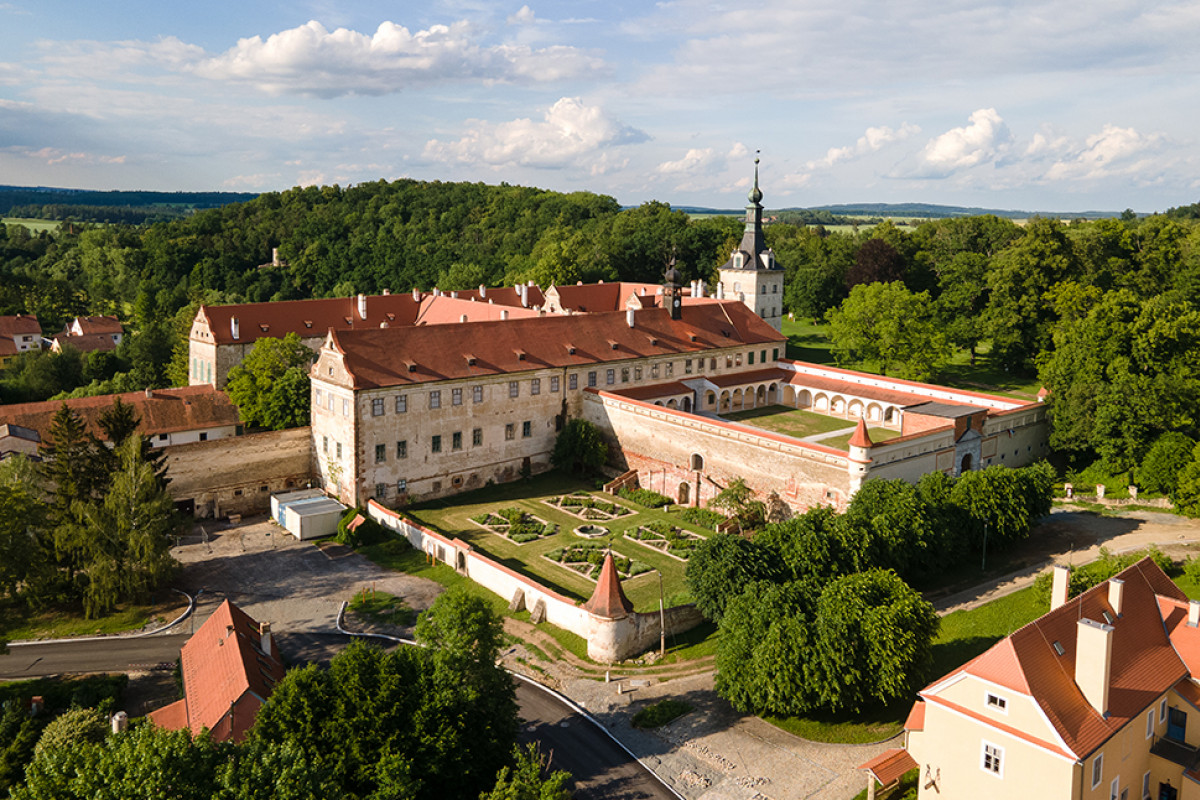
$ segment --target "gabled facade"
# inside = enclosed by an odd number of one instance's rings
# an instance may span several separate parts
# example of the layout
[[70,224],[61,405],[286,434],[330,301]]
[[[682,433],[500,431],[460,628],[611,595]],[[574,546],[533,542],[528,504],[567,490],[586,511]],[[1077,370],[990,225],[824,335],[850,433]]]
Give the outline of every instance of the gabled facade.
[[1110,580],[1068,601],[1066,569],[1057,572],[1051,612],[1017,631],[958,670],[925,688],[907,723],[907,750],[921,770],[920,798],[1076,798],[1080,800],[1200,798],[1200,602],[1189,602],[1177,586],[1149,559],[1144,559]]
[[18,354],[29,351],[41,349],[42,334],[40,325],[36,316],[19,314],[14,316],[0,316],[0,369],[5,368]]

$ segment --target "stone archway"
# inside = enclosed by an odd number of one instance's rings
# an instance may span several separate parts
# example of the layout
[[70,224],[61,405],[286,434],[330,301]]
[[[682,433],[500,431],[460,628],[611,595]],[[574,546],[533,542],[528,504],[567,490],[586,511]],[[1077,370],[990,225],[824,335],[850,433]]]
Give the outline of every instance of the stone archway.
[[681,410],[685,412],[691,412],[692,408],[692,401],[690,397],[685,396],[681,402]]
[[676,399],[672,398],[667,402],[666,407],[670,409],[677,409],[677,403]]
[[827,411],[829,408],[829,397],[822,393],[820,393],[815,396],[813,404],[814,410],[819,411]]
[[777,384],[772,383],[767,390],[767,400],[768,404],[778,403],[780,394],[779,389]]
[[767,388],[763,385],[759,385],[755,394],[755,398],[756,406],[766,405],[767,401]]
[[800,408],[810,408],[813,404],[813,400],[811,392],[806,389],[800,392],[797,398],[796,406]]
[[[788,406],[795,407],[799,405],[799,402],[794,387],[785,384],[782,391],[782,403]],[[774,385],[772,385],[772,389],[774,389]]]
[[973,461],[972,453],[966,453],[962,458],[960,465],[960,475],[969,471],[972,469]]
[[683,481],[678,484],[677,497],[677,503],[682,506],[688,505],[690,497],[690,486],[688,482]]

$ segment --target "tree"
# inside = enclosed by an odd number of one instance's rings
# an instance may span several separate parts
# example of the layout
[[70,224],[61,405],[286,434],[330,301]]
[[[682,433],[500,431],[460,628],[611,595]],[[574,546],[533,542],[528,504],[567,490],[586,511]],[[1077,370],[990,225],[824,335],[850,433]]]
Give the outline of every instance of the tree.
[[862,570],[866,551],[866,542],[842,522],[844,517],[829,507],[815,507],[784,522],[769,525],[753,537],[755,542],[775,553],[786,569],[790,580],[803,582],[817,588],[829,580]]
[[103,742],[108,733],[108,717],[101,711],[94,708],[76,708],[66,710],[49,722],[43,730],[34,751],[35,757],[42,755],[46,750],[66,748],[82,744]]
[[745,482],[744,478],[736,477],[708,503],[709,507],[724,512],[737,522],[740,533],[745,534],[756,530],[766,523],[766,505],[755,498],[755,492]]
[[607,460],[608,448],[596,426],[587,420],[577,418],[569,421],[557,436],[554,449],[551,455],[551,463],[559,469],[575,471],[585,475],[594,474],[600,470]]
[[232,401],[239,406],[239,417],[248,425],[259,425],[274,430],[308,425],[310,411],[310,389],[308,371],[312,362],[312,351],[303,345],[296,333],[289,333],[283,338],[260,338],[254,345],[241,364],[230,370],[227,391]]
[[852,499],[841,522],[846,527],[848,537],[862,544],[865,550],[861,568],[876,567],[894,570],[903,576],[923,575],[936,568],[932,554],[928,552],[933,538],[933,533],[924,515],[915,486],[901,479],[892,480],[868,479]]
[[932,662],[931,644],[940,622],[933,607],[890,570],[871,570],[837,579],[823,591],[817,604],[815,651],[808,654],[814,668],[808,674],[815,680],[823,709],[857,711],[872,705],[882,705],[911,695],[925,679]]
[[903,280],[906,266],[903,258],[896,248],[882,238],[871,238],[862,243],[855,256],[855,262],[845,275],[848,289],[861,284],[878,283],[889,283]]
[[714,534],[696,547],[688,561],[686,572],[686,581],[700,611],[710,620],[720,622],[728,602],[739,594],[748,583],[759,580],[776,581],[781,574],[781,566],[775,553],[766,547],[734,534]]
[[112,406],[101,413],[97,419],[97,425],[103,432],[108,443],[108,447],[97,441],[95,450],[105,463],[105,471],[111,475],[119,468],[118,453],[125,442],[131,437],[137,437],[138,443],[139,458],[151,467],[159,484],[164,488],[171,482],[166,474],[167,470],[166,451],[154,448],[149,438],[137,433],[141,420],[136,414],[132,405],[124,402],[119,397],[115,397]]
[[1181,472],[1193,459],[1193,452],[1197,442],[1183,433],[1173,431],[1163,434],[1157,438],[1147,453],[1137,474],[1139,484],[1145,491],[1170,495],[1174,495],[1178,487]]
[[566,787],[570,780],[570,774],[560,770],[549,773],[549,759],[541,754],[536,743],[530,743],[523,749],[515,746],[512,755],[514,767],[504,766],[497,775],[495,784],[491,791],[480,794],[480,800],[570,800],[571,796]]
[[913,294],[900,281],[890,283],[875,283],[855,286],[841,306],[828,312],[829,333],[835,355],[840,360],[863,360],[876,363],[884,374],[894,367],[897,375],[908,379],[925,380],[945,361],[949,351],[946,335],[935,322],[932,303],[927,292]]

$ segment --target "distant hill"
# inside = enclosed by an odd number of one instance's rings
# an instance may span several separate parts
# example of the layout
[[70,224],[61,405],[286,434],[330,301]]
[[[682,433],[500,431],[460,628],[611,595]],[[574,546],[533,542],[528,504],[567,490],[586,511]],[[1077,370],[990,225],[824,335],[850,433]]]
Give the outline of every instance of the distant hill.
[[31,187],[0,185],[0,216],[21,217],[56,220],[69,219],[80,221],[141,223],[184,217],[198,210],[216,208],[232,203],[247,201],[257,197],[258,193],[228,192],[99,191],[49,187]]
[[[1095,219],[1120,217],[1121,211],[1084,211],[1080,212],[1036,211],[953,206],[921,203],[858,203],[768,209],[768,213],[793,212],[799,214],[810,214],[825,212],[839,217],[856,218],[873,218],[894,217],[932,219],[966,216],[989,215],[1013,219],[1024,219],[1037,216],[1065,219]],[[693,215],[724,215],[739,216],[744,213],[744,209],[719,209],[691,206],[672,206],[677,210]]]

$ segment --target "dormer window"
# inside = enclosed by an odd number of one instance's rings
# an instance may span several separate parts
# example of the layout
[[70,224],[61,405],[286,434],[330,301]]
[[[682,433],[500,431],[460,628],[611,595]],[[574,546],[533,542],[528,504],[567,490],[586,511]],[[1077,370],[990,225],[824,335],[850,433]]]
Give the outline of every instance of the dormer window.
[[1109,611],[1106,610],[1101,613],[1106,623],[1110,626],[1114,624],[1114,618]]
[[260,323],[259,327],[261,331],[265,333],[269,331],[269,325]]
[[[743,268],[744,262],[744,255],[740,252],[735,252],[732,256],[732,268],[739,269]],[[735,282],[735,292],[738,288],[738,284]]]
[[986,694],[986,704],[988,708],[998,711],[1002,713],[1007,713],[1007,702],[1006,698],[990,693]]
[[1060,641],[1055,640],[1052,644],[1052,646],[1058,656],[1064,656],[1065,651]]
[[526,352],[521,350],[517,350],[513,352],[515,352],[517,360],[521,361],[525,360],[526,356]]
[[576,353],[576,348],[572,345],[567,345],[566,349],[569,355],[575,355]]
[[619,348],[619,344],[617,341],[609,340],[610,348],[615,351]]
[[304,324],[306,328],[312,328],[313,322],[310,320],[304,320]]
[[466,362],[468,366],[476,366],[476,358],[472,355],[465,355]]

